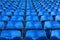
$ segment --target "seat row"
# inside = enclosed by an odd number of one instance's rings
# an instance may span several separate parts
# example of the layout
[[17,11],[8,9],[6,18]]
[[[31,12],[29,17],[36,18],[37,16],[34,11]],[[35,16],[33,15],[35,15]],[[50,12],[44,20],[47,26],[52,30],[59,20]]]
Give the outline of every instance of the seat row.
[[[37,28],[38,29],[39,28],[43,28],[44,26],[44,29],[57,29],[58,28],[59,30],[60,26],[60,23],[56,21],[47,21],[43,23],[43,22],[32,21],[28,21],[25,23],[25,27],[28,29]],[[13,28],[11,29],[17,29],[24,28],[24,23],[23,22],[15,21],[8,21],[10,22],[5,23],[7,22],[0,22],[0,29],[9,28],[7,29],[11,28],[9,29]],[[48,24],[48,25],[47,26],[47,24]]]
[[[33,10],[32,11],[28,10],[26,11],[26,17],[28,15],[30,16],[30,15],[33,15],[34,16],[34,15],[38,15],[38,16],[51,15],[52,16],[60,15],[60,11],[58,12],[57,11],[51,11],[51,12],[48,12],[42,9],[43,10],[39,9],[38,11],[40,12],[37,12]],[[14,12],[14,10],[11,10],[9,9],[10,11],[2,12],[2,10],[0,10],[0,15],[4,16],[4,15],[8,15],[9,16],[15,15],[16,16],[16,15],[19,16],[20,15],[20,16],[24,16],[25,13],[24,13],[25,11],[24,10],[20,10],[20,11],[18,10]],[[60,10],[60,9],[59,10]]]
[[[25,40],[48,40],[47,35],[49,34],[45,34],[47,33],[43,30],[28,30],[27,32],[26,30]],[[10,39],[17,39],[15,40],[19,39],[17,40],[22,40],[22,36],[23,36],[20,31],[16,30],[2,30],[4,31],[0,32],[1,34],[0,35],[0,39],[5,39],[3,40],[8,39],[12,40]],[[51,30],[49,35],[51,35],[50,38],[50,40],[60,40],[60,33],[59,35],[60,31],[60,30]],[[29,33],[29,34],[28,35],[28,33]]]
[[[42,30],[29,30],[28,32],[27,30],[26,36],[26,40],[48,40],[47,37],[48,33],[47,35],[46,32]],[[60,31],[60,30],[53,30],[49,33],[51,33],[50,36],[51,34],[50,39],[51,40],[60,40],[60,35],[59,37],[60,33],[59,35]],[[28,33],[29,33],[29,34],[28,35]]]
[[22,35],[20,31],[16,30],[2,30],[4,31],[0,32],[0,40],[22,40],[21,37],[22,39]]
[[25,16],[27,17],[21,16],[0,16],[0,21],[24,21],[25,18],[25,21],[55,21],[53,20],[57,21],[60,21],[60,17],[59,19],[60,15],[54,16],[47,15],[45,16],[39,16],[41,17],[37,16]]

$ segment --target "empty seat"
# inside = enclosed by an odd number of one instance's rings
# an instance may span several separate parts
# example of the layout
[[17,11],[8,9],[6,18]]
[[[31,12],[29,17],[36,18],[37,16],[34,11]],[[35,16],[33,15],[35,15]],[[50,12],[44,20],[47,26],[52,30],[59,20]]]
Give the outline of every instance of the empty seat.
[[12,16],[12,13],[10,12],[8,12],[4,15],[11,16]]
[[53,20],[52,16],[51,16],[45,15],[47,16],[41,16],[40,22],[41,21],[52,21]]
[[12,39],[17,37],[21,38],[21,32],[17,30],[3,30],[1,33],[1,37],[0,35],[1,38]]
[[7,28],[12,28],[14,29],[17,28],[15,29],[19,28],[17,29],[23,28],[23,23],[21,22],[17,22],[13,21],[15,22],[9,21],[7,25]]
[[7,16],[2,16],[2,20],[5,21],[9,21],[10,18]]
[[23,28],[24,26],[22,22],[17,22],[15,25],[16,28]]
[[53,29],[60,28],[60,24],[58,22],[54,21],[46,21],[44,24],[44,28],[47,29]]
[[60,8],[58,8],[57,13],[57,15],[60,15]]
[[0,21],[2,21],[2,16],[0,16]]
[[21,11],[17,11],[13,14],[16,15],[18,15],[16,16],[20,15],[24,16],[24,11],[22,9]]
[[52,16],[55,16],[57,13],[53,11],[51,13]]
[[23,21],[24,20],[23,16],[12,16],[11,21]]
[[0,22],[0,29],[4,29],[5,25],[5,23],[4,22]]
[[35,10],[30,9],[28,11],[27,9],[26,15],[32,16],[31,15],[33,16],[38,14],[34,11]]
[[27,16],[26,19],[26,21],[39,21],[38,17],[36,16]]
[[55,18],[56,21],[60,21],[60,15],[57,15]]
[[30,21],[26,22],[26,28],[42,28],[41,22],[37,22]]
[[51,36],[50,40],[60,40],[60,30],[52,30],[51,32]]
[[[38,14],[38,16],[46,16],[46,15],[49,15],[47,11],[44,10],[43,9],[41,10],[41,9],[37,9],[40,10]],[[42,10],[43,10],[43,11]]]
[[26,33],[26,39],[24,40],[47,40],[46,34],[45,31],[41,30],[28,30]]

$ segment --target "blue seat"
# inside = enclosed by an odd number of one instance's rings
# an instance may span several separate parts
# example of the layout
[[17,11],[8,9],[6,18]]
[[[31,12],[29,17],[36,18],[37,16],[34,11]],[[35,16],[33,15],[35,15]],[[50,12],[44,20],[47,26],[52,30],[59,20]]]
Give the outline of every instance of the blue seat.
[[58,12],[60,12],[60,8],[59,7]]
[[13,22],[9,21],[7,25],[7,28],[14,28],[14,26],[15,22]]
[[0,15],[1,15],[3,11],[0,7]]
[[0,21],[0,29],[4,29],[5,25],[5,23]]
[[33,12],[30,8],[28,11],[27,9],[26,15],[31,16],[32,15],[33,16],[38,14],[33,10]]
[[15,25],[16,28],[24,28],[24,26],[22,22],[17,22]]
[[4,15],[11,16],[12,16],[12,13],[10,12],[8,12]]
[[38,12],[38,16],[40,16],[44,15],[44,10],[40,7],[38,10],[39,14]]
[[21,38],[21,32],[17,30],[3,30],[1,33],[0,39],[1,38],[12,39],[17,37]]
[[60,15],[56,15],[55,19],[56,21],[60,21]]
[[46,21],[44,24],[44,28],[47,29],[51,29],[60,28],[60,24],[58,22],[54,21]]
[[48,16],[49,15],[48,12],[42,9],[38,9],[38,13],[39,11],[38,16]]
[[60,8],[58,8],[57,15],[60,15]]
[[2,16],[2,20],[5,21],[9,21],[10,18],[7,16]]
[[9,21],[6,28],[13,28],[14,29],[19,28],[17,29],[23,28],[23,23],[21,22],[17,22],[13,21],[15,22]]
[[17,20],[20,21],[24,21],[24,20],[23,16],[19,16]]
[[[43,12],[39,12],[38,16],[42,16],[43,14]],[[39,8],[38,10],[40,10]]]
[[60,30],[53,30],[52,29],[51,34],[50,40],[60,40]]
[[37,16],[27,16],[26,19],[26,21],[39,21]]
[[23,10],[19,11],[18,10],[13,14],[16,15],[20,15],[24,16],[24,11]]
[[26,28],[42,28],[41,22],[37,22],[30,21],[26,22]]
[[41,21],[52,21],[53,20],[52,16],[48,15],[46,16],[41,16],[40,22]]
[[0,16],[0,21],[2,21],[2,16]]
[[57,15],[56,12],[52,11],[51,12],[52,17],[53,16]]
[[[26,40],[47,40],[46,34],[45,31],[41,30],[28,30],[26,33]],[[28,33],[29,33],[29,34],[28,35]]]
[[11,21],[24,21],[23,16],[12,16]]

